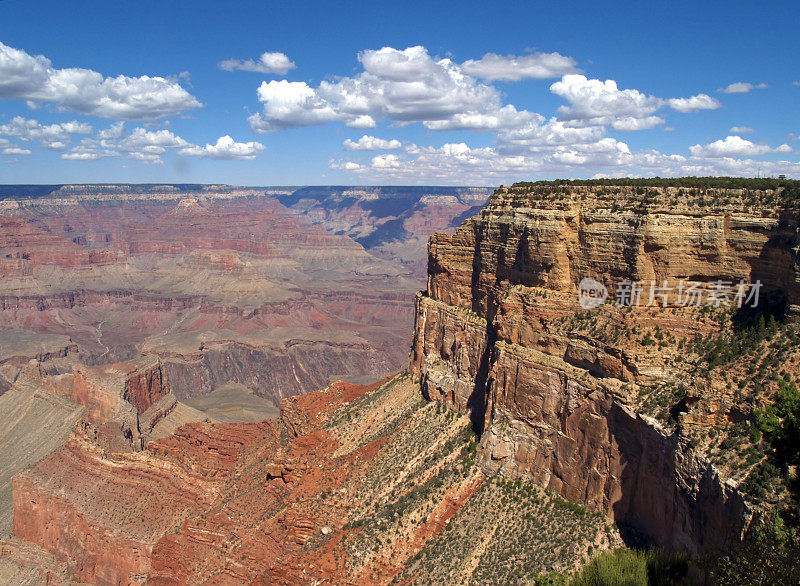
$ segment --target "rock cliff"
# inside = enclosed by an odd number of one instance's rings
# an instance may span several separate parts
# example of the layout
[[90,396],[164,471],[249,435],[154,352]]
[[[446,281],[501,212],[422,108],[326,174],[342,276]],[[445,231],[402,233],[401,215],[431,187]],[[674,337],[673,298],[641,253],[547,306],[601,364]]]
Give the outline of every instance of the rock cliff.
[[[410,370],[427,396],[461,413],[469,413],[481,434],[479,454],[484,471],[528,479],[609,516],[668,549],[703,554],[719,550],[742,535],[753,513],[732,479],[710,463],[708,446],[691,440],[693,431],[724,433],[760,398],[738,394],[737,386],[698,372],[703,359],[690,350],[690,341],[718,336],[748,309],[708,301],[719,287],[761,281],[759,310],[792,321],[800,308],[800,265],[798,261],[798,213],[779,190],[683,188],[670,186],[529,184],[498,189],[480,214],[465,222],[453,235],[435,234],[430,241],[427,291],[418,294]],[[583,279],[592,278],[611,294],[595,308],[584,309],[579,302],[579,287]],[[679,283],[691,283],[700,292],[701,305],[686,304]],[[620,298],[633,282],[641,286],[639,303]],[[681,392],[671,396],[667,390],[680,385]]]

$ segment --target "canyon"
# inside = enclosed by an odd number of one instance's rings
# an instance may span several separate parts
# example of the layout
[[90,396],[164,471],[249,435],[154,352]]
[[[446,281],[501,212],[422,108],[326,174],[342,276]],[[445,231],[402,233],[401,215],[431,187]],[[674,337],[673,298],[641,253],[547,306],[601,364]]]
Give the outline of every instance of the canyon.
[[[11,583],[242,584],[536,583],[572,573],[598,552],[626,545],[652,545],[700,560],[726,553],[777,500],[755,498],[747,486],[768,455],[752,425],[784,386],[800,379],[800,210],[793,186],[699,186],[668,181],[540,182],[498,188],[476,214],[480,190],[373,188],[302,188],[150,187],[147,194],[74,186],[6,203],[0,380],[0,456],[5,464],[0,487],[10,534],[0,541],[0,579]],[[757,282],[761,304],[725,302],[713,293],[741,282],[749,294]],[[580,292],[587,277],[610,296],[588,307]],[[734,352],[721,347],[760,328],[770,332]],[[685,303],[681,282],[694,283],[704,303]],[[426,282],[421,289],[419,243],[428,237]],[[619,297],[631,283],[641,284],[641,304]]]
[[[407,335],[413,321],[413,295],[422,282],[411,266],[425,255],[424,241],[432,230],[452,227],[471,203],[486,200],[488,189],[392,188],[386,198],[380,189],[315,188],[315,194],[350,194],[337,204],[341,218],[331,219],[289,209],[280,203],[280,198],[309,202],[296,188],[240,188],[224,186],[106,186],[4,186],[0,209],[0,392],[8,389],[25,360],[69,351],[84,365],[106,364],[146,355],[159,356],[178,399],[207,394],[229,382],[247,387],[277,407],[281,398],[324,387],[333,378],[373,380],[399,368],[406,358]],[[382,250],[403,250],[387,260],[350,238],[357,223],[360,236],[368,237],[392,221],[408,227],[381,240]],[[389,199],[394,203],[384,209],[370,210],[368,204]],[[461,191],[469,195],[468,204],[459,201]]]
[[[419,276],[401,261],[378,257],[324,218],[312,218],[279,202],[304,188],[252,188],[218,185],[116,185],[0,186],[0,408],[3,471],[0,480],[0,535],[11,527],[11,477],[63,444],[77,418],[97,426],[104,443],[117,449],[141,449],[150,441],[189,421],[256,421],[277,416],[281,399],[326,387],[332,380],[373,381],[400,369],[407,359],[408,333],[413,323],[413,293],[423,285]],[[429,230],[449,228],[469,206],[458,199],[464,192],[475,202],[490,195],[488,189],[390,188],[391,208],[366,211],[359,206],[381,195],[381,189],[315,188],[317,196],[351,193],[341,208],[364,236],[401,216],[417,217],[417,223],[382,243],[423,258]]]

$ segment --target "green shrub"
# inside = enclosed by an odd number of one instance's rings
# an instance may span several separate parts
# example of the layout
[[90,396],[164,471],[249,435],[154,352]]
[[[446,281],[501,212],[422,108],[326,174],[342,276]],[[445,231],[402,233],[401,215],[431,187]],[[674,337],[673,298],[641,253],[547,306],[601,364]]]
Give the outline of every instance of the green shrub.
[[684,584],[688,571],[688,558],[684,556],[668,556],[652,551],[647,552],[627,549],[620,549],[609,552],[605,552],[593,558],[571,582],[571,586],[639,586]]
[[746,584],[793,585],[800,583],[800,535],[797,530],[786,526],[778,516],[768,515],[763,520],[754,523],[745,540],[729,554],[715,558],[712,563],[711,574],[712,583],[721,586],[737,586]]

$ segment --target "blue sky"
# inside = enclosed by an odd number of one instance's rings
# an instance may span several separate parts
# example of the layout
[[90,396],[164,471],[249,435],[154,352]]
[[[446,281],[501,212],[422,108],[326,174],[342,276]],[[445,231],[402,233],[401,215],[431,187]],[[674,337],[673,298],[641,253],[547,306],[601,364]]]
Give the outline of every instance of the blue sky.
[[795,1],[758,6],[727,2],[611,3],[464,2],[441,4],[422,2],[119,2],[0,0],[0,183],[125,182],[220,182],[255,185],[294,184],[496,184],[537,178],[699,174],[778,175],[800,178],[800,39],[800,8]]

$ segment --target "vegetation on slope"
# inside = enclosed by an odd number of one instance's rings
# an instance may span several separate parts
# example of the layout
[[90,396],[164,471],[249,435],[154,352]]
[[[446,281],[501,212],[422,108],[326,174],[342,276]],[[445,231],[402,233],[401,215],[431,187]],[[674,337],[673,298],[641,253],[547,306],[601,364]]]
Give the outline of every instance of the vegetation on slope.
[[[340,545],[348,555],[350,577],[380,583],[389,578],[400,584],[466,583],[481,584],[532,582],[537,575],[575,571],[591,554],[621,543],[615,528],[605,519],[525,481],[485,476],[476,463],[477,441],[468,418],[423,398],[417,387],[403,375],[341,406],[329,419],[326,426],[343,443],[339,453],[363,452],[373,446],[380,446],[352,487],[351,509]],[[322,545],[314,540],[305,547],[316,548]]]
[[616,541],[614,530],[601,515],[589,513],[579,505],[564,500],[526,481],[506,479],[498,476],[487,480],[441,534],[427,544],[408,564],[394,583],[440,584],[455,583],[484,584],[515,584],[532,583],[546,575],[572,569],[597,547],[605,548]]
[[571,586],[671,586],[690,583],[688,579],[689,560],[684,555],[668,556],[655,551],[644,551],[624,549],[617,550],[603,553],[595,557],[568,583]]

